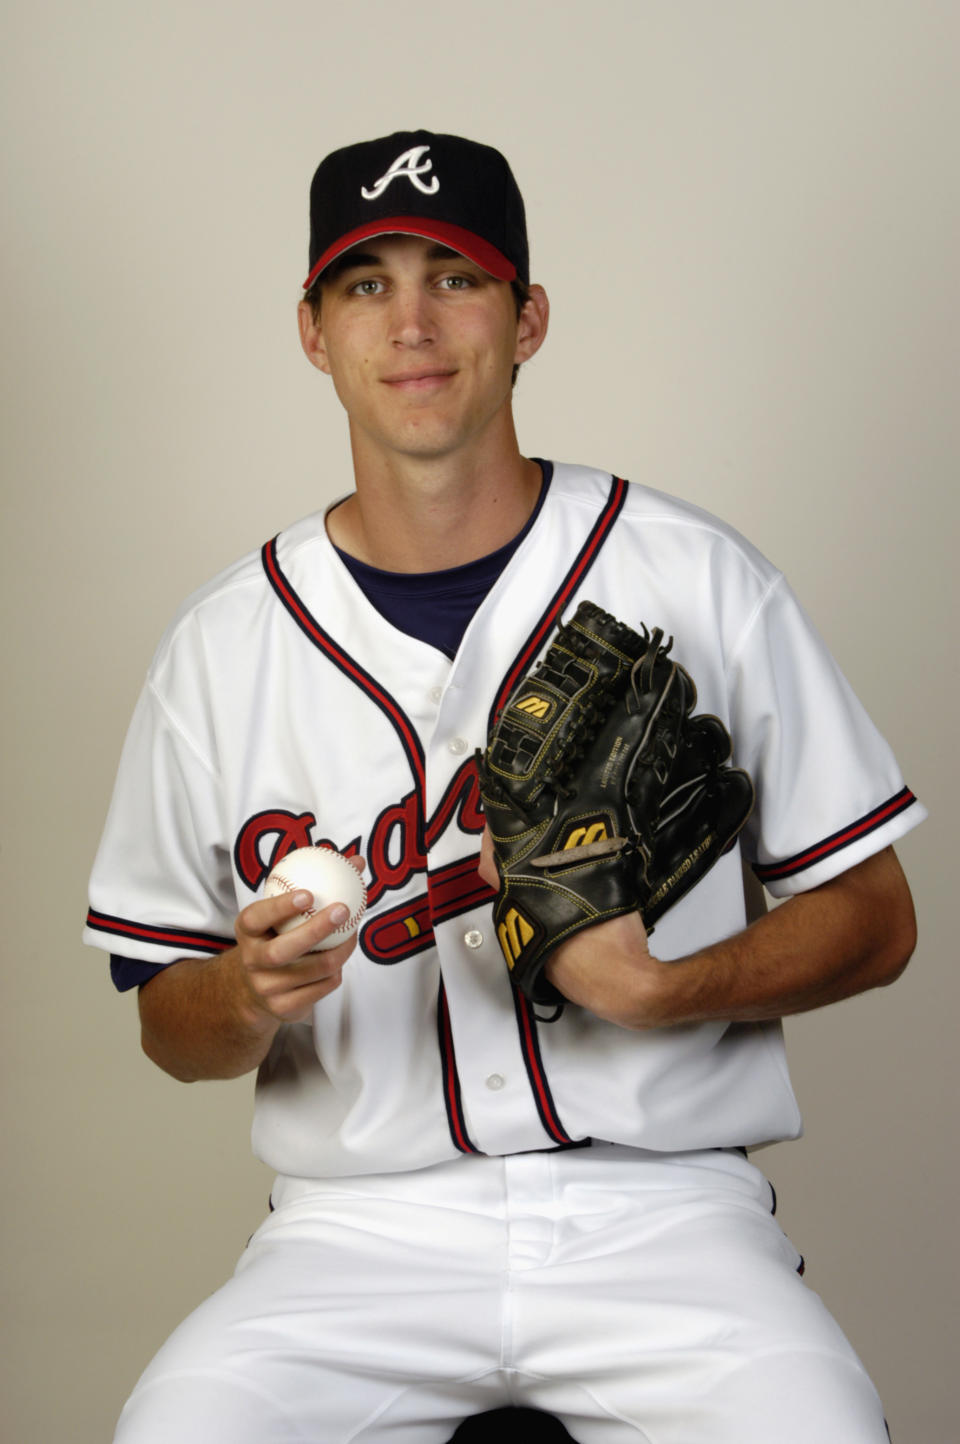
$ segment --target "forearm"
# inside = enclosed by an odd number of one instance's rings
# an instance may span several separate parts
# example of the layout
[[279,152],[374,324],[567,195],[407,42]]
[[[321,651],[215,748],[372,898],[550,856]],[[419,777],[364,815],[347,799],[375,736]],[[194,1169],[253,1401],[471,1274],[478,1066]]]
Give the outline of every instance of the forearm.
[[[789,899],[742,932],[672,965],[678,1022],[720,1017],[738,1022],[771,1019],[817,1008],[893,982],[911,957],[916,935],[912,904],[895,857],[890,850],[813,891]],[[878,907],[876,885],[883,877],[892,887],[892,903]]]
[[182,1082],[236,1078],[258,1067],[268,1051],[281,1021],[253,1007],[244,980],[237,947],[217,957],[206,959],[184,959],[167,967],[141,988],[139,1002],[142,1049],[155,1064]]
[[[355,946],[356,934],[332,947],[327,940],[348,919],[348,907],[338,902],[315,912],[308,920],[286,932],[282,927],[314,902],[310,891],[301,891],[256,901],[241,912],[236,921],[237,946],[214,958],[179,960],[151,979],[139,992],[143,1050],[154,1063],[181,1081],[236,1078],[254,1069],[263,1061],[281,1024],[309,1020],[315,1005],[341,985],[342,969]],[[353,864],[362,869],[363,859],[356,858]]]
[[915,942],[915,923],[909,891],[893,850],[888,849],[822,886],[790,899],[739,934],[683,958],[664,962],[651,955],[642,931],[630,917],[584,932],[555,952],[546,973],[564,995],[602,1017],[626,1027],[641,1029],[718,1019],[741,1022],[771,1019],[819,1007],[895,980],[909,959]]

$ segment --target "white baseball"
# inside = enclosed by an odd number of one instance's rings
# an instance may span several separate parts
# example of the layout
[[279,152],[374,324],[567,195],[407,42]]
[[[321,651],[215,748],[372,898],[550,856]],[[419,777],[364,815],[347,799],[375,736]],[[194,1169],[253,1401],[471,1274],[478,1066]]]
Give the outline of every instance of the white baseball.
[[356,930],[366,908],[366,887],[358,871],[343,855],[325,847],[306,847],[288,854],[273,868],[265,884],[264,897],[272,897],[301,890],[310,891],[313,896],[313,904],[278,926],[278,931],[285,932],[301,924],[329,905],[339,901],[349,908],[349,916],[342,926],[317,944],[311,951],[323,951],[334,947],[348,940]]

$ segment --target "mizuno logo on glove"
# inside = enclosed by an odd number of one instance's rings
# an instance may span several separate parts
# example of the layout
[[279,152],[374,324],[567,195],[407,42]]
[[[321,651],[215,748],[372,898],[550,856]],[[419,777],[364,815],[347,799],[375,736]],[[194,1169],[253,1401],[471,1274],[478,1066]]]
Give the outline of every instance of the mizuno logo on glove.
[[545,718],[553,705],[550,699],[539,697],[535,695],[531,695],[524,698],[515,704],[515,709],[540,719]]
[[501,949],[508,966],[511,971],[527,944],[535,937],[535,930],[516,908],[510,906],[496,930]]
[[564,851],[588,845],[606,839],[609,835],[605,819],[578,826],[571,830],[561,847]]

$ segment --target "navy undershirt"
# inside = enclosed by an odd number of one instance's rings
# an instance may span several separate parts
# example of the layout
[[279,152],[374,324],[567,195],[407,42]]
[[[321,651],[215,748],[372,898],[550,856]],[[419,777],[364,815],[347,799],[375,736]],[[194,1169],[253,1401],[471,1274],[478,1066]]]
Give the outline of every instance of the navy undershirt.
[[[474,614],[532,528],[542,508],[552,477],[552,463],[535,457],[544,478],[534,511],[521,532],[502,548],[461,566],[427,573],[393,573],[369,566],[337,548],[340,557],[369,601],[394,627],[436,648],[452,659]],[[110,964],[113,983],[122,992],[143,984],[165,966],[111,955]]]
[[369,601],[396,628],[439,649],[452,659],[474,614],[535,523],[546,496],[552,475],[552,463],[537,460],[544,477],[536,507],[523,528],[505,547],[461,566],[433,572],[401,573],[380,570],[365,563],[337,548],[338,554]]

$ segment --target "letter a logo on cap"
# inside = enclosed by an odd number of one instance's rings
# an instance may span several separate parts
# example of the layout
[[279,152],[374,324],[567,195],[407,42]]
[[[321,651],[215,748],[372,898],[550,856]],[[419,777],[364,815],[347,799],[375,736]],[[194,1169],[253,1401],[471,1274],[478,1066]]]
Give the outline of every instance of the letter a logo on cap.
[[425,183],[419,178],[432,170],[432,160],[422,160],[429,150],[429,146],[421,145],[409,149],[401,154],[371,188],[361,187],[361,195],[366,200],[374,200],[383,194],[392,181],[405,176],[422,194],[431,195],[439,190],[439,178],[432,176],[429,183]]

